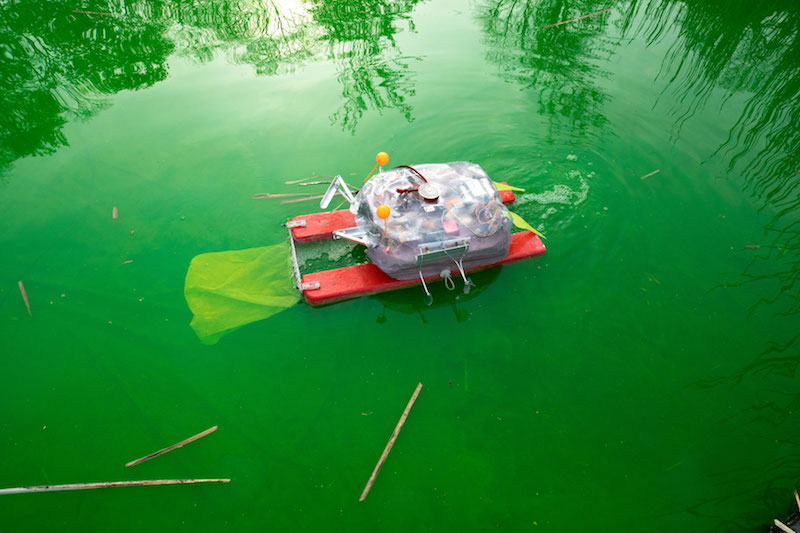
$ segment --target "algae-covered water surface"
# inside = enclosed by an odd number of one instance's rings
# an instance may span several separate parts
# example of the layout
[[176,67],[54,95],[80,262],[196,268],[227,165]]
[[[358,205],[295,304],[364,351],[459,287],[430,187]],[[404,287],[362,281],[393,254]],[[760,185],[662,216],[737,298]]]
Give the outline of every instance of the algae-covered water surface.
[[[0,488],[122,480],[230,478],[231,483],[0,495],[0,531],[582,531],[753,531],[789,514],[800,475],[800,210],[800,4],[789,2],[529,0],[146,1],[0,1]],[[316,308],[292,299],[247,301],[246,320],[197,335],[191,325],[189,264],[224,273],[223,258],[253,265],[250,276],[279,291],[289,283],[286,218],[319,210],[318,200],[281,203],[299,197],[253,198],[257,194],[323,194],[325,185],[286,184],[309,177],[322,181],[339,174],[356,186],[367,176],[379,151],[389,152],[392,165],[461,161],[478,162],[492,178],[523,188],[511,209],[548,237],[546,255],[472,275],[476,287],[467,295],[432,284],[434,303],[428,308],[419,287]],[[366,501],[357,500],[416,384],[424,386]],[[318,246],[301,259],[310,269],[364,261],[363,251]],[[216,425],[219,430],[178,450],[129,468],[124,464]],[[222,296],[205,310],[233,305]]]

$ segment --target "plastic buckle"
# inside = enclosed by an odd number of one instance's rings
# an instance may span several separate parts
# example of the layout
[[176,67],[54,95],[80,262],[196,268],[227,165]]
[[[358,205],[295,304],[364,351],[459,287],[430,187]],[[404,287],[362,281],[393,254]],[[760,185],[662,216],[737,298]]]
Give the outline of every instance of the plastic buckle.
[[306,291],[319,289],[320,287],[320,282],[316,281],[312,282],[305,282],[301,284],[301,291]]

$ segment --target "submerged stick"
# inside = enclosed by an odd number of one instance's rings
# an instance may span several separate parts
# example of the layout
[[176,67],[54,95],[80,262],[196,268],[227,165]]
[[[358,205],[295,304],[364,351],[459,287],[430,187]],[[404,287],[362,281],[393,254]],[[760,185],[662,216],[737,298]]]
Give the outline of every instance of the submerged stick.
[[31,310],[29,302],[23,283],[20,279],[18,282],[19,289],[28,313],[31,318],[32,316]]
[[795,533],[794,530],[790,528],[778,519],[774,519],[774,523],[778,528],[787,533]]
[[[323,198],[324,195],[313,195],[311,196],[306,196],[306,197],[289,200],[285,200],[281,201],[281,204],[286,204],[293,203],[310,200],[319,199]],[[337,193],[333,196],[340,196],[341,194],[342,193]]]
[[642,180],[654,175],[660,172],[660,169],[658,169],[645,175],[640,177]]
[[207,435],[217,430],[217,425],[191,437],[171,446],[158,451],[136,460],[130,462],[125,465],[127,468],[141,463],[183,446]]
[[299,183],[296,185],[301,186],[324,185],[330,185],[331,181],[313,181],[309,182],[305,182]]
[[558,26],[564,24],[574,22],[586,18],[599,14],[603,13],[612,9],[612,6],[603,10],[588,14],[577,18],[559,22],[557,23],[544,26],[543,29]]
[[[301,184],[308,181],[308,180],[315,179],[324,178],[333,179],[333,176],[323,175],[313,175],[315,176],[310,176],[306,178],[296,180],[286,181],[285,182],[286,185]],[[330,181],[326,182],[330,184]]]
[[321,176],[311,176],[309,177],[296,180],[286,181],[285,182],[286,185],[291,185],[301,183],[306,181],[312,179],[320,177]]
[[257,194],[253,196],[254,199],[273,198],[280,198],[291,197],[306,196],[308,193],[260,193],[262,194]]
[[34,492],[81,490],[118,487],[135,486],[172,485],[183,484],[206,483],[229,483],[231,479],[175,479],[171,480],[154,480],[130,481],[85,483],[24,487],[0,489],[0,495]]
[[382,467],[414,403],[422,387],[422,383],[419,383],[416,388],[393,432],[361,495],[358,501],[363,501],[367,496],[375,480],[378,473]]

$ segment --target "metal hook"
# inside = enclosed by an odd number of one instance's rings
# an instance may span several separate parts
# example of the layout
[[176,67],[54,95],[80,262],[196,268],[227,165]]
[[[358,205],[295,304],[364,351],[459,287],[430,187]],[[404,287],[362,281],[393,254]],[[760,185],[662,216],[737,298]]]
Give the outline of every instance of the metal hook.
[[420,260],[419,267],[419,275],[423,289],[426,295],[425,302],[426,306],[432,305],[433,301],[433,297],[429,291],[422,272],[422,263]]
[[466,276],[463,265],[464,254],[460,259],[456,259],[448,254],[447,254],[455,263],[464,282],[464,294],[469,294],[471,288],[476,286],[472,280]]
[[449,269],[445,269],[440,273],[440,277],[444,278],[444,284],[448,290],[455,290],[455,283],[451,276],[451,272]]

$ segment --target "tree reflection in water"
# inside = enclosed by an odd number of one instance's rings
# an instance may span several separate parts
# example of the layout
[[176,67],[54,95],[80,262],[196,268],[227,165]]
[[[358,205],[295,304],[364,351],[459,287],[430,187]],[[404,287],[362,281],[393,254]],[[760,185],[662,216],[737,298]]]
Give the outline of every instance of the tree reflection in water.
[[0,76],[0,102],[5,113],[0,114],[0,173],[21,156],[48,154],[67,143],[61,129],[74,116],[90,115],[103,106],[103,95],[148,87],[168,77],[167,58],[172,52],[206,63],[222,52],[236,63],[252,65],[258,74],[269,75],[290,71],[305,63],[321,59],[332,60],[337,67],[344,103],[330,118],[351,133],[367,110],[397,109],[410,122],[412,109],[407,99],[414,94],[409,58],[400,54],[394,37],[399,30],[399,21],[407,21],[418,0],[230,1],[209,1],[90,2],[80,7],[70,2],[52,0],[40,2],[5,2],[0,5],[0,49],[5,57]]
[[354,132],[359,120],[367,110],[397,109],[410,121],[412,109],[407,99],[415,93],[409,64],[414,58],[404,56],[397,48],[394,36],[399,31],[398,24],[402,20],[413,26],[409,17],[418,0],[320,0],[304,3],[258,3],[243,7],[242,2],[231,2],[221,5],[207,1],[183,6],[164,4],[160,13],[153,13],[158,18],[179,23],[174,33],[176,43],[181,43],[179,52],[202,61],[210,60],[218,50],[224,50],[233,62],[253,65],[258,73],[267,75],[291,71],[299,65],[322,58],[332,61],[338,68],[337,79],[341,85],[344,102],[331,116],[332,123],[338,123],[347,131]]
[[332,121],[341,123],[344,128],[352,132],[363,113],[369,109],[398,109],[410,122],[412,109],[407,99],[414,94],[414,85],[410,74],[409,63],[416,58],[403,56],[397,48],[394,36],[397,32],[396,21],[404,19],[412,30],[414,28],[409,16],[418,0],[403,0],[392,2],[377,0],[367,0],[359,2],[341,1],[316,1],[311,9],[315,22],[326,31],[322,39],[328,43],[328,55],[339,67],[338,80],[341,84],[344,103],[331,117]]
[[[724,91],[723,106],[735,95],[745,95],[741,113],[725,141],[712,155],[725,158],[730,173],[744,175],[745,191],[759,202],[762,210],[775,214],[765,229],[768,241],[743,273],[741,282],[725,286],[758,285],[767,294],[752,304],[751,312],[771,310],[774,320],[800,323],[800,127],[800,3],[788,1],[757,4],[716,0],[659,0],[612,4],[587,1],[545,0],[488,0],[480,6],[480,17],[490,48],[489,59],[499,65],[506,78],[536,93],[541,114],[571,121],[572,129],[582,135],[607,134],[609,124],[601,109],[608,96],[598,87],[597,80],[605,75],[598,61],[613,50],[608,24],[615,22],[623,39],[642,36],[652,46],[667,38],[671,41],[657,79],[664,80],[675,103],[673,135],[711,101],[718,105],[720,91]],[[715,507],[724,500],[735,499],[746,510],[750,501],[784,501],[800,467],[800,454],[784,453],[775,459],[741,473],[740,491],[724,490],[721,498],[713,496],[691,507],[687,511],[719,520],[719,529],[740,531],[747,524],[741,516],[716,516]],[[735,375],[702,383],[709,388],[773,374],[794,377],[800,368],[800,328],[795,327],[789,337],[769,340],[753,362]],[[784,394],[772,392],[736,416],[738,422],[786,426],[790,442],[800,446],[800,433],[787,423],[800,408],[800,393]],[[604,14],[554,28],[544,26],[604,9],[614,4],[616,15]],[[735,471],[719,475],[726,482],[735,482]]]
[[165,26],[162,22],[145,20],[135,17],[99,16],[73,12],[74,4],[67,2],[45,0],[41,2],[3,2],[0,6],[0,50],[4,56],[0,77],[0,166],[1,173],[15,160],[25,156],[47,154],[67,143],[61,129],[71,117],[91,114],[103,105],[100,96],[121,91],[148,87],[167,77],[166,57],[173,51],[173,44],[163,37]]
[[608,120],[600,110],[608,95],[596,83],[597,78],[606,75],[599,66],[601,60],[611,54],[616,42],[609,39],[606,34],[612,14],[608,12],[585,18],[578,23],[546,28],[551,24],[581,16],[608,8],[612,4],[593,0],[523,0],[488,0],[480,6],[478,18],[483,27],[489,47],[489,59],[501,67],[504,77],[536,92],[540,113],[549,116],[559,115],[570,120],[572,132],[589,135],[608,134]]
[[[678,127],[705,106],[712,90],[724,90],[728,98],[742,92],[747,96],[741,114],[723,144],[715,152],[729,161],[728,171],[741,173],[745,177],[746,189],[761,205],[761,209],[775,214],[765,229],[769,243],[761,246],[759,253],[744,272],[742,282],[726,286],[760,283],[771,292],[753,304],[751,312],[763,306],[772,306],[778,319],[800,316],[800,169],[800,131],[797,127],[800,115],[800,4],[785,1],[780,10],[775,10],[775,2],[768,5],[736,4],[693,0],[688,2],[653,2],[643,8],[647,15],[642,26],[636,29],[653,42],[661,38],[664,20],[675,15],[680,34],[662,63],[662,74],[675,82],[668,90],[675,91],[686,110],[676,111]],[[778,373],[793,376],[800,364],[800,329],[791,338],[770,341],[762,354],[742,375]]]
[[[627,20],[638,19],[640,24],[627,30],[645,36],[650,45],[660,40],[668,27],[679,32],[663,61],[660,76],[671,81],[668,90],[676,95],[675,133],[711,100],[712,91],[725,91],[724,103],[736,94],[745,96],[740,116],[715,154],[728,160],[728,172],[744,175],[745,191],[758,201],[761,210],[775,214],[765,229],[766,241],[742,274],[742,281],[720,287],[756,286],[766,294],[751,305],[750,312],[769,312],[775,324],[789,324],[787,338],[770,339],[750,364],[733,375],[700,383],[704,387],[735,385],[747,380],[752,384],[769,376],[795,377],[800,366],[800,248],[800,123],[800,4],[791,1],[763,3],[686,0],[630,3]],[[721,501],[736,500],[745,510],[751,501],[784,502],[800,471],[800,433],[792,423],[800,406],[800,395],[791,388],[783,393],[773,388],[786,381],[770,379],[771,384],[750,407],[734,416],[736,423],[781,429],[787,449],[755,468],[739,470],[741,491],[725,491],[723,498],[711,497],[688,510],[708,516]],[[740,531],[749,525],[738,516],[720,517],[720,530]],[[726,483],[736,482],[735,471],[722,475]]]

